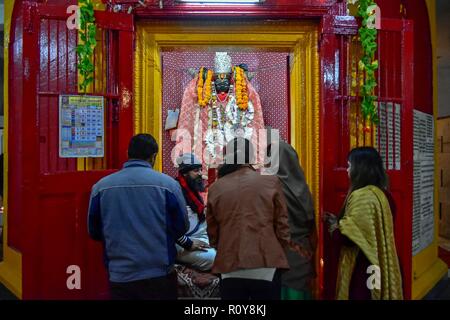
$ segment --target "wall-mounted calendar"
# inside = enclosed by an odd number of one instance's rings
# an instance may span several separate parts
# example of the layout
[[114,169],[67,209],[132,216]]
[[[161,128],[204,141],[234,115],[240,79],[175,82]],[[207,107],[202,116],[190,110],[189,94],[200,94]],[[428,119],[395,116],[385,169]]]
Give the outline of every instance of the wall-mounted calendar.
[[92,157],[104,157],[104,98],[100,96],[76,95],[59,95],[59,153],[60,157],[65,158]]

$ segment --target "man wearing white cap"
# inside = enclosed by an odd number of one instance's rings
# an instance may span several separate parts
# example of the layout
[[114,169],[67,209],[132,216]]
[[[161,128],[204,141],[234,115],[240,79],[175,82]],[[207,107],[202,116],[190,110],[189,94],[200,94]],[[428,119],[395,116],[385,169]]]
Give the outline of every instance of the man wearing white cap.
[[177,159],[178,169],[179,174],[176,180],[179,182],[185,199],[187,204],[187,209],[190,226],[188,232],[177,241],[177,261],[200,271],[206,271],[210,270],[214,261],[216,253],[215,249],[209,247],[209,240],[206,229],[205,206],[203,199],[199,192],[205,191],[201,172],[202,168],[201,162],[191,153],[185,153]]

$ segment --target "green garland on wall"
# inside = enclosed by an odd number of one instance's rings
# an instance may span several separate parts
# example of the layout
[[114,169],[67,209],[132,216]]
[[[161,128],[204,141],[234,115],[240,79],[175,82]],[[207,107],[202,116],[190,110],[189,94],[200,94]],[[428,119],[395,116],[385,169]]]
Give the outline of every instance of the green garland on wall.
[[377,30],[374,26],[375,17],[374,13],[377,6],[374,0],[348,0],[348,4],[356,4],[358,9],[357,14],[362,20],[362,24],[359,30],[359,37],[363,50],[363,55],[359,63],[359,69],[363,71],[365,75],[364,83],[361,89],[361,96],[362,98],[361,109],[363,117],[371,123],[377,125],[379,122],[376,103],[377,97],[373,94],[377,85],[376,74],[375,74],[378,67],[378,62],[375,58],[375,53],[377,50]]
[[93,75],[94,67],[92,61],[95,47],[97,43],[95,38],[97,30],[95,22],[93,0],[79,0],[80,14],[79,43],[77,47],[78,63],[78,68],[79,72],[82,77],[82,81],[79,85],[80,90],[86,94],[87,87],[94,81]]

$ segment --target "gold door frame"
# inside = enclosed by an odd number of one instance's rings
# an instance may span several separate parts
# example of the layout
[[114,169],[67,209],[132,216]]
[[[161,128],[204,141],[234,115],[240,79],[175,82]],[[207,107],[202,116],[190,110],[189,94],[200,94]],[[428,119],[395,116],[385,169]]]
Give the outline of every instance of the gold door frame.
[[[299,154],[300,161],[305,172],[306,179],[313,195],[317,218],[319,210],[319,163],[319,72],[318,41],[318,24],[308,21],[276,21],[272,22],[264,21],[184,21],[156,20],[137,23],[135,63],[135,96],[134,127],[135,133],[150,133],[155,137],[160,145],[162,141],[162,73],[160,52],[164,49],[210,47],[228,48],[233,47],[252,47],[258,50],[280,50],[292,52],[290,76],[290,141]],[[155,170],[161,170],[162,164],[160,155],[155,166]]]

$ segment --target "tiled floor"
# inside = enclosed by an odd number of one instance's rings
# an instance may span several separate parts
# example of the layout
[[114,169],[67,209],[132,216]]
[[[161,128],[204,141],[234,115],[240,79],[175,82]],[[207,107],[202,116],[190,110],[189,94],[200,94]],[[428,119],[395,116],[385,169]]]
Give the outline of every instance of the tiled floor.
[[[450,268],[448,274],[448,275],[441,280],[424,298],[424,300],[450,300]],[[4,286],[0,282],[0,300],[17,300],[17,298]]]
[[[431,291],[424,299],[425,300],[450,300],[450,278],[446,277],[446,278],[440,281]],[[0,285],[0,300],[17,300],[17,298],[5,287],[1,284]],[[449,272],[450,274],[450,269]]]
[[439,254],[439,258],[446,263],[449,268],[449,271],[446,277],[443,278],[428,294],[424,299],[427,300],[450,300],[450,239],[440,238],[439,241],[439,246],[438,250]]
[[450,300],[450,268],[447,276],[442,279],[427,295],[424,299],[425,300]]

